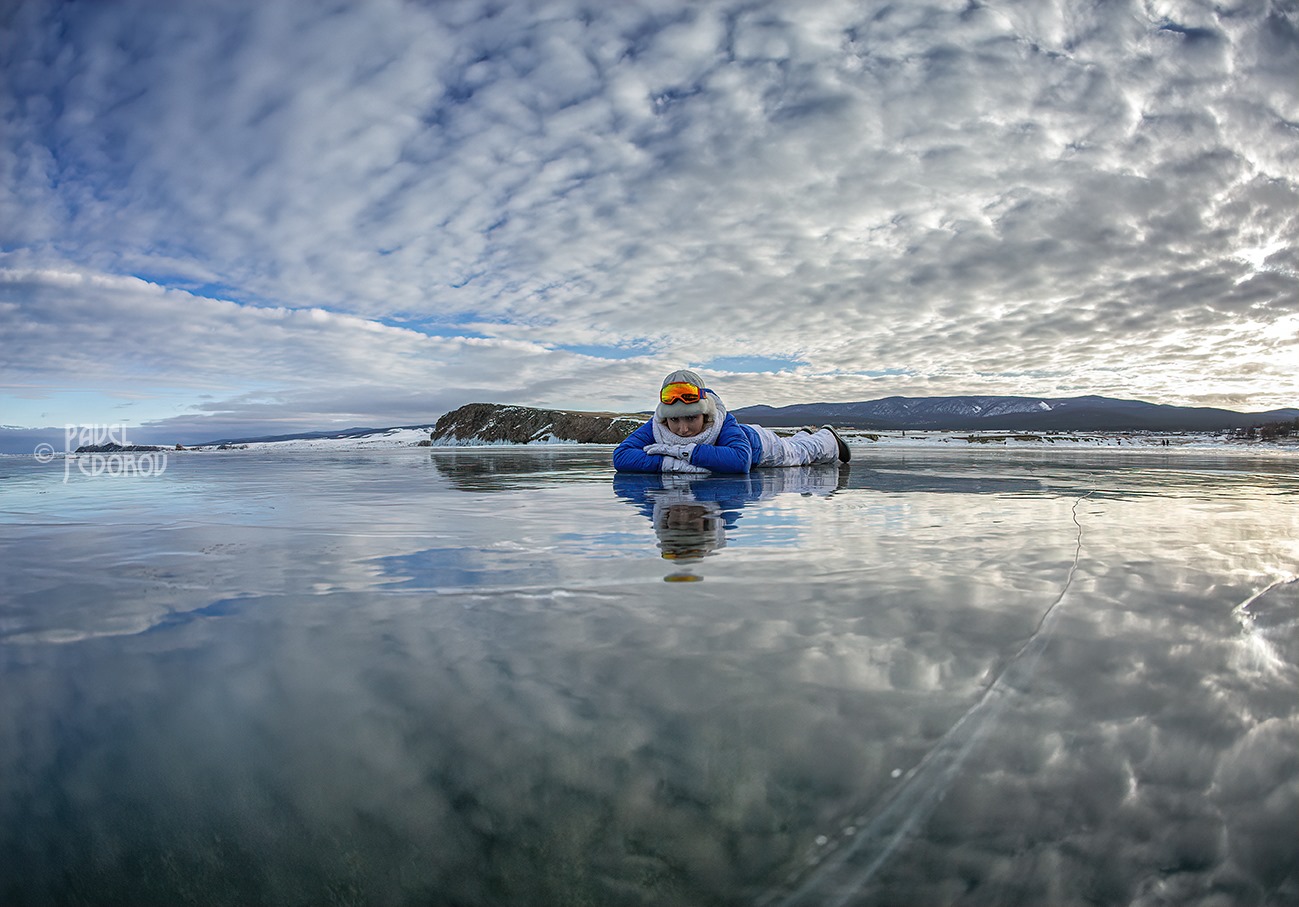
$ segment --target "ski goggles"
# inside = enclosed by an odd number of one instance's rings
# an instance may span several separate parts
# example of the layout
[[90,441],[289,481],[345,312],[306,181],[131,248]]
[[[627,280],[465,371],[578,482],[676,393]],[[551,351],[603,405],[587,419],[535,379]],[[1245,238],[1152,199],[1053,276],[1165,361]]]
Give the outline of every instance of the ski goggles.
[[689,404],[698,403],[703,394],[704,389],[691,383],[685,382],[676,382],[663,386],[660,393],[660,401],[666,405],[671,405],[679,402]]

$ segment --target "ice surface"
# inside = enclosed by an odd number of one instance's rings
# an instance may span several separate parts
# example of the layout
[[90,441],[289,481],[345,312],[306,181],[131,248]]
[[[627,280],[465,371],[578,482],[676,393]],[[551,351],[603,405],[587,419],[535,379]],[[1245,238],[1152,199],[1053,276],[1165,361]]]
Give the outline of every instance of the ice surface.
[[266,449],[172,456],[164,476],[96,479],[9,457],[0,468],[0,902],[491,903],[1291,903],[1299,897],[1299,680],[1294,641],[1299,538],[1299,480],[1292,459],[1190,452],[872,448],[857,443],[851,465],[692,480],[613,475],[608,448],[482,449]]

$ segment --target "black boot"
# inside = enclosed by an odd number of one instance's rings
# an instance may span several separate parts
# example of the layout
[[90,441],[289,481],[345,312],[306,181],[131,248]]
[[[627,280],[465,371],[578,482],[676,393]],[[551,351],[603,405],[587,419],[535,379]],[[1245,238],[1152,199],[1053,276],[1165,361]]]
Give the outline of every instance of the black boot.
[[846,463],[850,461],[851,454],[848,446],[835,429],[831,425],[826,425],[822,427],[831,432],[837,442],[838,448],[838,456],[840,461]]

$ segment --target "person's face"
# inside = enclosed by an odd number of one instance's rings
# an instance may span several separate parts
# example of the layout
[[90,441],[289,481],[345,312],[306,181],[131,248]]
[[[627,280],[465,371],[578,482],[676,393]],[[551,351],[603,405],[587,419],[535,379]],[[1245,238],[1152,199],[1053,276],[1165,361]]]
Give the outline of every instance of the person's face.
[[705,417],[702,413],[689,416],[670,417],[666,420],[670,431],[680,437],[692,437],[701,433],[704,428]]

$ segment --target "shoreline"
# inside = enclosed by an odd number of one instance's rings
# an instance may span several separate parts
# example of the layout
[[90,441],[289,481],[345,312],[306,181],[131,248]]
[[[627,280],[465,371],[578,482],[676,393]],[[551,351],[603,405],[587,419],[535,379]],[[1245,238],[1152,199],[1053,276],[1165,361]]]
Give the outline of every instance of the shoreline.
[[[1096,431],[1061,432],[951,431],[897,431],[883,432],[848,429],[839,432],[855,453],[898,451],[1016,451],[1078,453],[1094,451],[1149,454],[1210,453],[1284,458],[1299,455],[1299,438],[1268,441],[1249,440],[1211,433],[1106,432]],[[571,441],[552,438],[524,443],[480,440],[475,438],[430,442],[428,429],[400,429],[356,437],[259,441],[222,445],[198,445],[180,448],[158,447],[154,451],[171,455],[253,452],[347,452],[417,448],[448,450],[541,449],[559,447],[614,448],[614,444]],[[104,451],[54,452],[53,459],[89,457]],[[6,457],[31,457],[22,453],[0,455]]]

